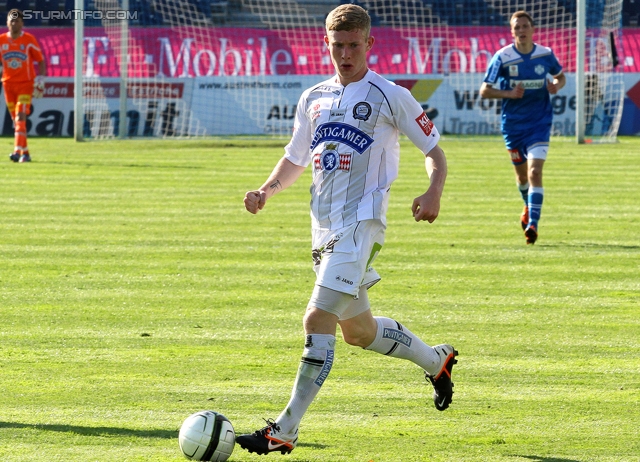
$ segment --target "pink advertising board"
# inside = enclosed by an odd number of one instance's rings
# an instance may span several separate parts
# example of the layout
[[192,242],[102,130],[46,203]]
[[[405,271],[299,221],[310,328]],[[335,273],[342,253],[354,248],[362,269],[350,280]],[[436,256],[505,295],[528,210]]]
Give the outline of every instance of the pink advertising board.
[[[223,28],[173,27],[143,28],[139,27],[130,29],[130,61],[129,76],[135,78],[163,76],[173,78],[215,76],[327,75],[333,72],[326,49],[322,40],[324,30],[317,28],[302,31],[304,39],[290,37],[291,32],[246,28]],[[492,54],[511,41],[510,32],[503,27],[445,27],[428,30],[417,28],[374,28],[372,33],[377,39],[369,58],[369,66],[380,74],[446,74],[454,72],[483,73]],[[119,76],[119,66],[116,52],[120,33],[108,33],[102,28],[86,28],[85,33],[86,59],[83,68],[86,76],[115,77]],[[72,28],[31,28],[31,32],[39,39],[47,55],[49,75],[55,77],[73,77],[73,60],[74,32]],[[616,44],[619,62],[617,70],[625,72],[640,72],[640,29],[624,29],[621,42]],[[552,33],[538,32],[535,38],[538,42],[552,47],[567,72],[575,72],[575,57],[570,54],[566,38],[557,40],[563,35],[561,29]],[[605,40],[592,39],[587,49],[587,61],[608,59],[608,47]]]

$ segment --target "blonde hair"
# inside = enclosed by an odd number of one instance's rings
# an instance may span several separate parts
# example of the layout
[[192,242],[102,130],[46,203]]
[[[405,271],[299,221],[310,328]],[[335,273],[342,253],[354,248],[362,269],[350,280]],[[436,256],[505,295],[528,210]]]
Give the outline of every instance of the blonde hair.
[[351,31],[358,30],[362,31],[365,37],[369,37],[371,26],[371,18],[365,9],[355,4],[344,4],[337,7],[328,14],[325,23],[326,31]]

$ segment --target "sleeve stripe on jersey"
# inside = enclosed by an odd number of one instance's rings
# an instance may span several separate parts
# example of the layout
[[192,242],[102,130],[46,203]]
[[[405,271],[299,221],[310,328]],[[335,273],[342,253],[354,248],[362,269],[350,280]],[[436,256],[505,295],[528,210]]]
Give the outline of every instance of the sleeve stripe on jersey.
[[381,88],[376,85],[370,81],[368,81],[369,84],[374,87],[378,89],[383,96],[388,106],[392,116],[394,115],[393,112],[393,111],[386,95]]

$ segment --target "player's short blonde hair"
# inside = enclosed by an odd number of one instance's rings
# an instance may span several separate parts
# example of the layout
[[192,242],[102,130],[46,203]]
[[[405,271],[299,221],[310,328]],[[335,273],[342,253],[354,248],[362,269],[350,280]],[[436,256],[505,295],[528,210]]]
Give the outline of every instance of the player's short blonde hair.
[[529,22],[532,28],[535,25],[532,17],[530,14],[523,10],[519,10],[512,14],[510,21],[510,23],[515,19],[523,17],[528,19]]
[[365,9],[360,6],[353,4],[344,4],[337,7],[328,14],[325,23],[326,31],[351,31],[358,30],[362,31],[365,37],[369,37],[371,26],[371,18]]

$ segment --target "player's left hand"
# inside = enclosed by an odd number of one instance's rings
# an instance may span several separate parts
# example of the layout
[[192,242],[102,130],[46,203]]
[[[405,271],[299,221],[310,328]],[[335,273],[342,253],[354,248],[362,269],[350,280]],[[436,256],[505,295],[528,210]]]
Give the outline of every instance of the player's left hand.
[[552,80],[548,80],[547,83],[547,89],[550,94],[553,95],[557,94],[559,90],[558,88]]
[[427,221],[431,223],[437,218],[440,208],[440,198],[428,190],[426,193],[414,199],[412,206],[413,215],[416,222],[423,221]]
[[40,98],[43,96],[45,88],[45,80],[44,76],[40,75],[38,75],[35,79],[34,85],[33,96],[35,98]]

